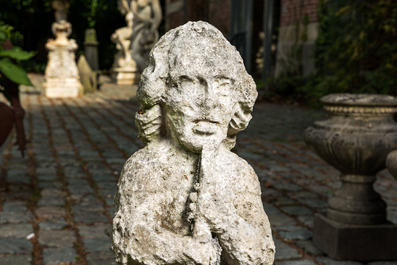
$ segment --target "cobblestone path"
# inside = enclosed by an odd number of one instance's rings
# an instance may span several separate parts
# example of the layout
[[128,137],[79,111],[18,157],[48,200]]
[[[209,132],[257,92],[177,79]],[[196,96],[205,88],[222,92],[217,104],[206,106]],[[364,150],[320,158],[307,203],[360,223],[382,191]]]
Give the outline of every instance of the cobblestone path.
[[[75,99],[47,99],[40,94],[41,76],[32,75],[33,82],[39,85],[37,89],[24,88],[21,97],[22,104],[26,111],[25,128],[30,143],[23,159],[11,140],[0,152],[0,265],[79,264],[116,265],[110,248],[111,221],[114,211],[113,197],[122,165],[131,154],[143,146],[137,135],[134,119],[138,106],[135,96],[135,87],[104,84],[100,92]],[[288,106],[260,103],[255,106],[254,117],[247,130],[238,135],[235,151],[253,166],[261,182],[264,207],[271,223],[276,244],[276,265],[359,265],[364,263],[334,261],[325,255],[312,244],[313,213],[325,212],[326,201],[340,185],[337,171],[323,162],[306,147],[302,139],[303,131],[316,120],[323,118],[325,113]],[[397,182],[385,171],[381,171],[374,186],[388,204],[388,219],[397,224]],[[368,265],[396,265],[397,262],[372,262]]]

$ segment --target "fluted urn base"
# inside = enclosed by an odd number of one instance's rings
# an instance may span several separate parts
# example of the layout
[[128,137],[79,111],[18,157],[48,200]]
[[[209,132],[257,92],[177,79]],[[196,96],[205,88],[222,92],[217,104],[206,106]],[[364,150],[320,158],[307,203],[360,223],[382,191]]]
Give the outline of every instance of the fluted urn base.
[[397,260],[397,253],[396,249],[397,243],[397,225],[388,222],[378,225],[348,225],[334,221],[325,216],[319,214],[315,214],[314,221],[313,241],[316,246],[326,253],[332,258],[340,260],[354,260],[365,261],[378,260]]
[[373,225],[386,223],[386,204],[381,197],[373,188],[373,184],[377,178],[373,175],[341,174],[340,178],[342,182],[342,187],[336,191],[333,197],[328,199],[327,217],[332,220],[346,224],[359,225]]

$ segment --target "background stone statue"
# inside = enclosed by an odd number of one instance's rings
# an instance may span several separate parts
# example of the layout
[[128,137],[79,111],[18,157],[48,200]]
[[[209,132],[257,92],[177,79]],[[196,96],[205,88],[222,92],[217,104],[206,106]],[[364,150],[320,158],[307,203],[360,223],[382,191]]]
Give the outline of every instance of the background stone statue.
[[150,51],[158,40],[159,34],[157,29],[161,22],[162,18],[162,14],[160,2],[159,0],[136,0],[131,2],[131,9],[134,15],[133,18],[133,33],[131,39],[132,58],[135,60],[138,66],[141,71],[145,68],[145,64],[148,57]]
[[262,205],[260,186],[257,176],[252,168],[247,162],[230,151],[235,144],[236,134],[247,127],[257,95],[255,84],[246,71],[241,56],[216,28],[205,22],[190,22],[165,34],[151,51],[147,67],[143,73],[138,92],[141,109],[136,115],[136,123],[139,129],[139,136],[147,145],[129,158],[125,163],[118,185],[118,190],[115,197],[116,211],[113,223],[113,249],[119,264],[177,264],[246,265],[273,264],[275,251],[269,222]]
[[112,34],[111,39],[116,45],[118,52],[115,56],[115,60],[112,68],[123,67],[135,67],[135,63],[132,59],[131,54],[131,40],[133,29],[133,19],[134,15],[132,11],[131,6],[132,0],[119,0],[118,3],[120,12],[124,15],[126,20],[127,26],[116,30],[115,33]]
[[112,34],[111,39],[116,45],[116,49],[120,50],[116,53],[113,68],[114,73],[112,78],[116,80],[117,84],[124,85],[138,83],[140,79],[140,73],[144,67],[150,51],[158,39],[159,35],[157,30],[162,18],[161,8],[159,0],[119,0],[118,3],[121,14],[126,15],[127,28],[125,27],[118,29]]

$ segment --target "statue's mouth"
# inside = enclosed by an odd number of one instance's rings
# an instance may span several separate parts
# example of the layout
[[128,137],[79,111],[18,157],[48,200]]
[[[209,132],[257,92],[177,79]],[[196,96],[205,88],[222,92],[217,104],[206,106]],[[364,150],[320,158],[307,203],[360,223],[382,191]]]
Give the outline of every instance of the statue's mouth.
[[218,126],[218,122],[207,120],[197,120],[193,122],[196,123],[192,130],[195,134],[210,135],[214,134],[217,132]]

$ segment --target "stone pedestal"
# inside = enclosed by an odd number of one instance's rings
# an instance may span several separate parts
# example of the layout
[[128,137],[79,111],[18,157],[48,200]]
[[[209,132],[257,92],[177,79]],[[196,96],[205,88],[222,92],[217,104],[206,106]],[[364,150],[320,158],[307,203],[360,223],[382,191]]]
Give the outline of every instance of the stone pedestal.
[[71,24],[65,21],[53,23],[52,28],[53,33],[58,37],[55,40],[51,39],[47,42],[46,47],[49,51],[49,60],[45,72],[45,77],[46,81],[43,85],[46,91],[46,96],[50,98],[54,98],[77,97],[83,93],[83,87],[79,80],[79,76],[74,53],[78,46],[74,40],[66,38],[71,34]]
[[331,257],[335,259],[344,260],[360,260],[364,261],[371,260],[397,260],[397,225],[388,222],[378,225],[348,225],[334,221],[320,214],[316,214],[314,218],[314,225],[313,238],[314,244]]
[[118,85],[127,85],[138,84],[140,80],[140,74],[137,68],[116,68],[115,67],[114,72],[112,75],[113,80],[115,80]]
[[52,78],[54,79],[48,79],[46,80],[48,81],[43,84],[46,90],[46,97],[49,98],[75,98],[82,94],[83,88],[82,84],[80,82],[76,82],[76,79],[72,78],[60,79]]

